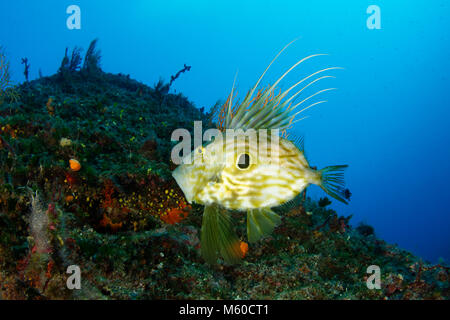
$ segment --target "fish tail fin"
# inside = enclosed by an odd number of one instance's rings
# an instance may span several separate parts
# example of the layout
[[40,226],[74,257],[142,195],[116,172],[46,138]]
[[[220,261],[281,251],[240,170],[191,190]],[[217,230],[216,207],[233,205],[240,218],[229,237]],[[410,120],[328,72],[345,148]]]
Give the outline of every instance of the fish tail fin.
[[329,166],[317,171],[319,175],[319,181],[318,185],[329,195],[334,198],[346,204],[347,204],[344,193],[344,172],[343,174],[344,169],[348,167],[348,165],[337,165],[333,166]]
[[247,233],[249,242],[255,242],[267,235],[271,234],[275,227],[281,223],[281,217],[271,210],[266,208],[261,209],[256,209],[248,210],[247,215]]
[[233,229],[232,220],[225,210],[222,210],[216,205],[205,206],[202,222],[201,235],[201,255],[209,264],[216,264],[219,255],[223,258],[226,263],[233,264],[238,263],[243,256],[240,246],[240,241]]

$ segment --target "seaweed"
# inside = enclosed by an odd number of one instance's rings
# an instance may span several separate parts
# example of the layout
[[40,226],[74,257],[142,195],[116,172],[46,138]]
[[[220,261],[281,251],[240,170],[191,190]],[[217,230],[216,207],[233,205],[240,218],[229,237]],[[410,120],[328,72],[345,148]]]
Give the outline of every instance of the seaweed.
[[25,65],[24,66],[24,73],[23,71],[25,78],[26,82],[30,81],[29,80],[29,72],[30,64],[28,62],[28,58],[22,58],[21,60],[21,64]]
[[88,74],[91,74],[99,72],[101,70],[100,66],[101,56],[101,51],[96,48],[98,40],[99,39],[94,39],[90,44],[87,51],[86,52],[83,65],[82,70]]

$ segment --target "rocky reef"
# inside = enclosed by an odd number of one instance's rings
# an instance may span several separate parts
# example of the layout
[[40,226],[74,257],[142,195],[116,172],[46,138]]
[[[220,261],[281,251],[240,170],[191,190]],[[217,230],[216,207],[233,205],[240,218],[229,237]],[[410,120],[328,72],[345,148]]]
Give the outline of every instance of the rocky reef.
[[[443,264],[433,265],[377,238],[372,227],[365,225],[351,227],[349,217],[340,216],[330,208],[328,199],[315,200],[301,195],[290,207],[277,208],[284,220],[271,236],[258,243],[245,246],[243,263],[236,265],[207,265],[199,255],[199,236],[203,207],[188,204],[170,174],[174,167],[170,160],[172,130],[179,128],[193,128],[193,121],[198,120],[212,126],[211,116],[198,109],[183,95],[169,93],[169,85],[161,81],[151,88],[122,74],[104,73],[99,66],[100,54],[94,43],[88,49],[82,66],[81,49],[75,48],[70,55],[67,50],[58,73],[4,89],[0,101],[0,299],[449,299],[449,268]],[[81,290],[67,289],[67,267],[77,264],[81,271]],[[370,276],[366,268],[375,264],[381,269],[381,288],[368,289],[366,281]],[[245,242],[245,215],[233,211],[239,234]]]

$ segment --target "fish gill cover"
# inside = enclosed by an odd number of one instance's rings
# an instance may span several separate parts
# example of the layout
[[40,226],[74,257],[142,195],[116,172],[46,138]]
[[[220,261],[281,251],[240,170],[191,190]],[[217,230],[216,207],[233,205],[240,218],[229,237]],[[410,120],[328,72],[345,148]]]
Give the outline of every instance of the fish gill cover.
[[[329,208],[330,198],[313,200],[304,192],[287,206],[274,209],[283,220],[271,235],[256,243],[246,242],[245,216],[237,212],[229,212],[236,224],[243,261],[235,266],[222,263],[213,266],[206,263],[199,254],[203,206],[188,203],[170,174],[175,167],[170,161],[171,133],[176,128],[193,128],[193,121],[202,120],[205,128],[215,126],[212,115],[197,109],[183,94],[169,94],[170,85],[179,76],[189,76],[190,66],[186,66],[167,83],[160,81],[152,88],[132,79],[129,75],[104,73],[100,66],[101,55],[94,40],[83,58],[81,48],[67,49],[57,74],[13,86],[9,82],[8,57],[1,51],[0,60],[0,299],[357,299],[449,299],[449,268],[443,264],[431,265],[405,251],[378,238],[371,226],[363,224],[355,227],[350,224],[351,216],[344,216]],[[81,290],[69,290],[66,285],[68,267],[74,265],[82,269]],[[366,282],[370,275],[366,268],[376,265],[384,267],[380,290],[369,289]],[[25,77],[29,66],[28,61],[24,61]],[[351,197],[348,188],[344,195]]]

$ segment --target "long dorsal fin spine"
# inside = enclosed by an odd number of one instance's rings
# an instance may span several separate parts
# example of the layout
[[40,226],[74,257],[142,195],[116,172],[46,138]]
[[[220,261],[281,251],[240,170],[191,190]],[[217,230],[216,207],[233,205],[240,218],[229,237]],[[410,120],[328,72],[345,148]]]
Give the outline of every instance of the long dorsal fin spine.
[[294,110],[299,106],[313,97],[327,91],[336,90],[338,89],[336,88],[327,88],[318,91],[311,95],[307,97],[298,103],[294,105],[289,108],[289,111],[293,111]]
[[256,117],[257,114],[253,117],[251,119],[248,126],[249,127],[251,128],[258,124],[258,127],[262,127],[266,122],[272,118],[274,118],[270,116],[279,109],[280,109],[279,105],[280,99],[277,97],[272,101],[264,108],[260,108],[258,117]]
[[[314,54],[301,59],[292,66],[273,84],[267,89],[264,93],[252,106],[252,108],[258,109],[265,100],[272,92],[282,79],[288,75],[292,70],[305,61],[317,56],[325,55],[327,54]],[[237,115],[232,119],[231,126],[233,128],[241,128],[242,124],[246,122],[250,116],[252,116],[251,112],[247,112],[241,117]],[[244,107],[244,102],[239,108],[238,112],[243,112],[247,109],[248,105],[245,106],[245,109],[240,107]],[[252,94],[256,88],[252,88],[251,94]],[[237,124],[233,120],[237,118]],[[265,73],[268,70],[266,69]],[[260,79],[258,82],[259,83]]]
[[[278,53],[273,59],[262,74],[254,86],[247,94],[242,103],[238,108],[237,112],[238,114],[241,110],[245,111],[249,105],[252,97],[262,79],[271,66],[285,49],[286,49],[293,43],[298,39],[294,39],[284,47]],[[230,118],[230,122],[226,122],[228,128],[232,127],[231,120],[231,115]]]
[[[247,93],[241,103],[238,101],[233,105],[235,90],[236,77],[235,77],[230,95],[225,105],[226,115],[224,121],[225,126],[220,127],[226,129],[240,129],[244,130],[253,129],[257,130],[262,129],[277,129],[283,131],[289,128],[298,121],[294,121],[296,116],[311,107],[326,101],[320,101],[312,104],[293,114],[295,109],[310,99],[323,92],[336,89],[332,88],[323,89],[317,92],[297,103],[296,102],[301,93],[318,82],[328,78],[335,78],[331,75],[319,75],[330,70],[343,69],[339,67],[329,67],[318,70],[306,76],[285,90],[275,93],[280,82],[298,66],[304,62],[315,57],[327,55],[328,54],[312,54],[299,60],[282,74],[275,82],[264,89],[258,87],[269,69],[285,49],[286,50],[295,40],[289,43],[281,50],[277,54],[272,60],[258,79],[253,87]],[[299,89],[299,84],[306,83]]]
[[[305,116],[292,122],[290,125],[293,125],[298,122],[307,118],[309,118],[309,116]],[[321,102],[325,102],[327,101],[323,101]]]
[[294,117],[306,110],[317,105],[322,103],[326,103],[328,101],[326,100],[322,100],[311,104],[303,109],[294,114],[293,118]]
[[283,92],[282,97],[283,98],[293,89],[296,87],[300,84],[312,77],[318,74],[326,71],[338,69],[343,69],[339,67],[328,67],[330,68],[325,68],[317,71],[302,79],[290,87],[290,88]]
[[[290,97],[281,103],[280,103],[282,99],[286,96],[288,92],[294,88],[299,84],[303,82],[309,78],[319,73],[327,70],[336,69],[341,69],[338,67],[329,67],[331,68],[326,68],[318,71],[304,78],[278,96],[274,102],[274,107],[282,110],[276,117],[282,116],[289,117],[289,111],[285,114],[283,111],[286,110],[290,110],[290,106],[286,107],[295,97],[308,87],[319,81],[323,79],[330,78],[336,78],[333,76],[323,76],[316,79],[312,81],[305,86]],[[270,119],[266,119],[270,114],[270,110],[266,110],[267,112],[264,118],[259,122],[261,127],[265,125],[271,121]],[[277,121],[272,121],[275,123]],[[269,109],[268,107],[265,109]],[[271,119],[274,120],[276,118]]]
[[323,76],[316,79],[312,81],[303,87],[298,91],[290,97],[283,102],[283,106],[286,102],[286,104],[290,102],[304,90],[315,83],[321,80],[328,78],[335,78],[334,76],[330,76],[326,75],[328,76]]
[[[294,117],[306,110],[319,104],[325,103],[328,101],[326,100],[322,100],[311,104],[303,109],[294,114],[293,118]],[[295,122],[297,122],[296,120]]]
[[[280,105],[280,101],[284,98],[285,94],[285,93],[276,98],[276,101],[274,101],[274,107],[279,109],[280,111],[278,115],[273,118],[270,118],[269,116],[272,110],[270,110],[269,106],[267,106],[265,115],[262,119],[258,119],[258,121],[261,127],[269,123],[276,118],[282,117],[286,117],[290,118],[289,116],[289,112],[284,113],[285,109],[286,110],[290,111],[290,107],[289,105],[286,109],[285,106],[293,99],[305,89],[316,82],[326,78],[335,78],[332,76],[323,76],[319,78],[318,78],[313,81],[312,81],[305,86],[296,93],[282,103]],[[290,87],[287,91],[293,88],[294,86]],[[296,83],[300,83],[300,81]]]
[[[271,66],[281,54],[284,50],[288,48],[290,45],[296,41],[298,40],[296,39],[294,39],[284,47],[278,53],[273,59],[262,74],[258,80],[255,85],[249,93],[248,98],[248,100],[250,100],[252,95],[253,95],[264,76]],[[246,101],[248,105],[247,97],[246,98],[244,101],[245,103]]]
[[[262,127],[266,126],[266,125],[270,124],[269,128],[270,127],[277,127],[275,126],[273,125],[283,120],[289,118],[289,115],[287,111],[285,110],[281,110],[281,112],[277,115],[273,117],[266,118],[265,121],[261,122],[260,125]],[[280,125],[278,128],[281,130],[283,129]]]
[[228,100],[228,109],[227,111],[225,125],[226,125],[231,122],[232,108],[232,103],[234,90],[237,76],[237,72],[236,71],[235,77],[233,83],[232,89]]

